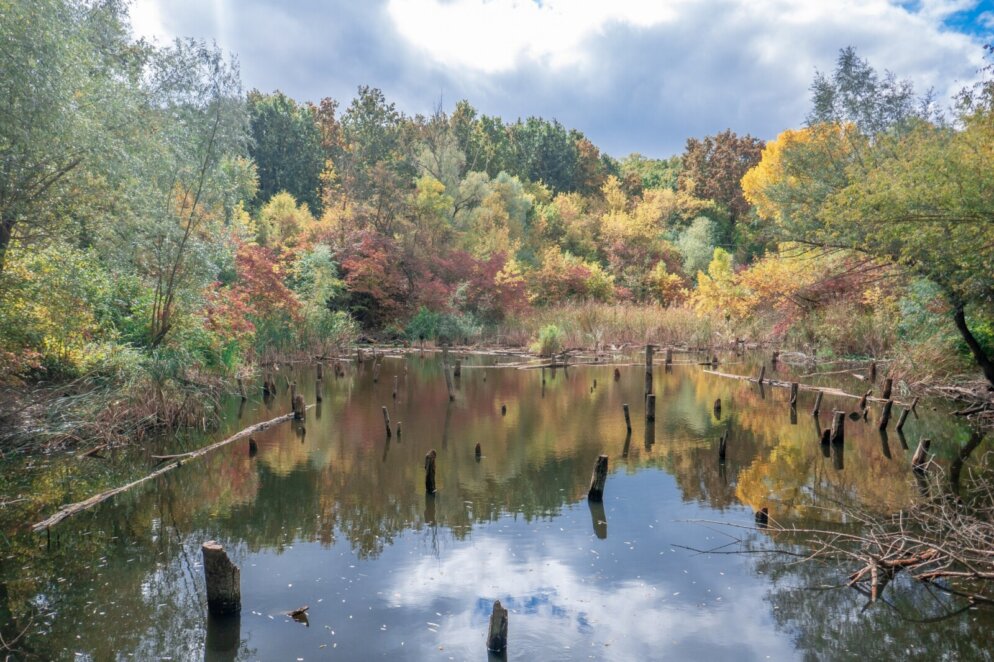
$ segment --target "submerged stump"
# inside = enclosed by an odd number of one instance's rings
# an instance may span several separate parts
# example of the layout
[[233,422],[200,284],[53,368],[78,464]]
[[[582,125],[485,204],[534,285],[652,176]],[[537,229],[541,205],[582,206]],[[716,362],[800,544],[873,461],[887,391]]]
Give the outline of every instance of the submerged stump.
[[595,463],[588,493],[588,500],[593,501],[602,501],[608,469],[608,455],[600,455]]
[[496,600],[493,605],[492,613],[490,619],[487,640],[487,649],[492,652],[499,653],[505,652],[507,647],[508,625],[508,610],[502,606],[499,600]]
[[298,394],[294,396],[292,403],[292,409],[295,420],[303,420],[305,417],[306,406],[302,395]]
[[240,569],[229,558],[222,545],[213,540],[202,544],[202,553],[207,593],[208,609],[210,614],[217,616],[239,613],[241,608],[240,593]]
[[435,463],[437,455],[436,451],[432,449],[425,455],[425,486],[427,495],[432,495],[436,493],[435,474],[436,468]]

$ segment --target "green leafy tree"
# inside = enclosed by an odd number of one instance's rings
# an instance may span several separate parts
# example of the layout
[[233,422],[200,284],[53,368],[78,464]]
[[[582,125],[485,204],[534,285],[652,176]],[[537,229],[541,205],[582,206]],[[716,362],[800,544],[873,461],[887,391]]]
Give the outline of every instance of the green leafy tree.
[[258,170],[259,187],[256,199],[257,206],[263,204],[280,191],[288,192],[316,213],[320,212],[320,176],[325,166],[322,138],[316,119],[317,109],[297,102],[279,91],[267,95],[255,90],[248,94],[247,103],[252,139],[249,150]]

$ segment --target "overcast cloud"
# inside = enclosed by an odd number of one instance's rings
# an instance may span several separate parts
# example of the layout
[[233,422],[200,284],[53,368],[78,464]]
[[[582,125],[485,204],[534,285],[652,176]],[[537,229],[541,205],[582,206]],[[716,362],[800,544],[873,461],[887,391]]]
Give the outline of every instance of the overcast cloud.
[[800,126],[809,108],[808,88],[816,71],[831,71],[839,49],[851,44],[878,69],[888,69],[945,99],[976,78],[983,61],[982,44],[991,40],[994,23],[987,0],[919,0],[901,3],[885,0],[279,0],[135,0],[131,11],[136,34],[161,41],[180,35],[212,39],[239,58],[244,86],[267,91],[279,89],[298,99],[315,101],[330,95],[346,105],[359,85],[377,86],[406,113],[428,113],[442,99],[446,110],[465,97],[481,112],[511,120],[532,115],[554,118],[581,131],[614,156],[636,151],[659,157],[681,152],[687,137],[708,135],[727,128],[769,139],[785,128]]

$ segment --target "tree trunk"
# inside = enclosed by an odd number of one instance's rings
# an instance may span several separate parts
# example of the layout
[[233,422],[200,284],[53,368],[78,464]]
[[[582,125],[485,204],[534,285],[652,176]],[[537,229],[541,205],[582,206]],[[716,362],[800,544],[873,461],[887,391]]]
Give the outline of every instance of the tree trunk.
[[966,322],[965,315],[965,305],[962,303],[956,303],[954,311],[954,321],[958,330],[972,353],[977,363],[982,370],[985,377],[992,386],[994,386],[994,363],[986,353],[970,330]]

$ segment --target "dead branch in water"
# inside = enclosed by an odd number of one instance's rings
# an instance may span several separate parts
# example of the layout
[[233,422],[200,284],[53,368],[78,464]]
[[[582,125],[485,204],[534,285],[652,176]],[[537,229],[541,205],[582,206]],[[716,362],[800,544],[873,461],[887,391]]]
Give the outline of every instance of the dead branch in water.
[[194,459],[233,442],[266,429],[276,424],[293,419],[294,414],[290,413],[251,426],[225,439],[195,451],[169,456],[152,456],[161,461],[169,460],[170,463],[139,479],[125,485],[102,492],[82,501],[67,505],[45,520],[32,526],[33,532],[39,532],[55,525],[73,515],[89,509],[114,496],[160,476],[179,466],[186,460]]

